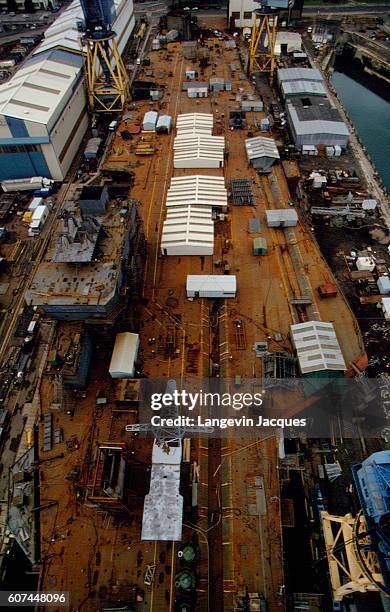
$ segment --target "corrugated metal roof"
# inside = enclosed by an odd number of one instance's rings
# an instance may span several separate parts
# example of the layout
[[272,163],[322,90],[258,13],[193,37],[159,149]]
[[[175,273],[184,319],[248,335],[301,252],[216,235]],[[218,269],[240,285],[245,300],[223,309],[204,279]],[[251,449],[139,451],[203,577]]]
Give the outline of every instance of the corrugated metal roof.
[[303,118],[299,118],[297,110],[292,104],[288,103],[286,109],[292,123],[294,129],[297,135],[322,134],[334,134],[349,137],[349,132],[345,123],[341,120],[331,120],[323,118],[304,120]]
[[344,371],[346,366],[337,337],[332,323],[315,321],[308,322],[291,325],[291,335],[293,343],[297,352],[301,373],[305,374],[318,371],[331,370]]
[[[193,134],[182,134],[176,137],[174,141],[174,167],[190,167],[197,168],[207,164],[206,160],[210,160],[210,164],[214,163],[214,167],[219,167],[224,162],[224,151],[225,141],[224,137],[214,136],[209,135],[192,133]],[[205,164],[197,165],[201,160],[205,160]]]
[[[0,113],[4,115],[35,122],[47,124],[49,128],[55,121],[57,117],[56,109],[63,100],[67,100],[73,94],[73,86],[81,69],[82,63],[81,58],[75,58],[80,60],[79,66],[74,66],[70,61],[68,65],[63,62],[59,65],[56,57],[57,51],[51,51],[40,56],[38,60],[31,62],[27,61],[10,80],[4,86],[0,86]],[[73,57],[69,54],[69,58]]]
[[167,193],[167,197],[166,204],[167,208],[190,205],[199,206],[211,206],[227,207],[227,191],[225,187],[223,177],[207,176],[193,175],[195,176],[178,177],[172,178],[170,187]]
[[245,145],[248,158],[250,160],[263,157],[269,157],[273,158],[278,159],[280,158],[278,150],[275,141],[271,138],[261,136],[250,138],[245,140]]
[[323,83],[318,81],[311,81],[299,80],[297,81],[286,81],[282,83],[281,87],[283,95],[285,98],[292,95],[315,95],[326,96],[327,92]]
[[290,68],[278,69],[277,74],[278,82],[303,80],[316,81],[324,81],[323,77],[321,73],[318,69],[314,68],[298,68]]

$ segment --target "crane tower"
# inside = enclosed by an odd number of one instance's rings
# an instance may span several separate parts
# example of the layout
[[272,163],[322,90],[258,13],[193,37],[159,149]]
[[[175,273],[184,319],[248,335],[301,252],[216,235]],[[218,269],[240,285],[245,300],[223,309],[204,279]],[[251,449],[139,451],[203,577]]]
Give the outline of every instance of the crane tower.
[[279,9],[287,9],[293,4],[294,0],[259,0],[260,7],[253,14],[253,22],[250,43],[248,61],[248,76],[251,77],[257,72],[261,74],[269,74],[270,81],[272,84],[275,68],[275,47],[277,32],[277,22]]
[[113,0],[80,0],[85,20],[81,27],[83,34],[82,40],[87,49],[86,66],[86,80],[89,104],[92,111],[98,113],[110,113],[122,111],[129,93],[128,77],[116,41],[116,35],[112,28],[116,15],[115,6]]

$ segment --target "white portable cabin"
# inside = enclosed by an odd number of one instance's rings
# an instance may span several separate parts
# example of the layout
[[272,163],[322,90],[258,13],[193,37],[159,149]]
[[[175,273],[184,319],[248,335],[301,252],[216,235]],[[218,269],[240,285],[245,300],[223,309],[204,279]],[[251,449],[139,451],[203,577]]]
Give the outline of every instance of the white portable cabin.
[[224,153],[225,141],[224,137],[207,135],[188,134],[182,135],[176,137],[174,143],[174,168],[222,168],[224,164]]
[[155,131],[158,117],[158,113],[155,111],[149,111],[145,113],[143,121],[143,130],[146,131]]
[[180,255],[212,255],[214,250],[214,226],[211,210],[204,207],[188,206],[180,206],[168,210],[166,219],[163,225],[161,244],[161,254],[169,256]]
[[208,87],[200,86],[202,87],[189,87],[187,90],[187,94],[189,98],[204,98],[208,97]]
[[188,275],[186,285],[187,298],[236,298],[236,276],[232,275]]
[[112,378],[131,378],[134,376],[135,364],[137,358],[139,346],[139,335],[135,333],[127,332],[117,334],[109,368],[109,373]]
[[380,306],[385,319],[388,320],[390,320],[390,298],[388,297],[384,298],[383,298],[378,306]]
[[172,178],[167,194],[166,206],[168,210],[181,206],[201,206],[218,209],[221,212],[226,212],[228,204],[227,191],[225,187],[224,177],[220,177],[203,175],[192,175],[194,176],[176,177]]
[[356,266],[359,271],[368,271],[372,272],[375,268],[376,264],[374,259],[370,257],[365,257],[361,256],[363,257],[358,257],[356,261]]
[[377,280],[377,284],[380,294],[384,295],[389,294],[390,294],[390,277],[388,276],[380,276]]

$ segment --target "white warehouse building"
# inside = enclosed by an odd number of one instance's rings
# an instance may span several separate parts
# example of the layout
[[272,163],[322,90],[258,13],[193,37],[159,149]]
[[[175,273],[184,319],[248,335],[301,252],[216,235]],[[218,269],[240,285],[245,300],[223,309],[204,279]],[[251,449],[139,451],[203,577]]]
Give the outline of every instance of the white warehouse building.
[[[79,148],[88,126],[87,100],[83,77],[83,55],[79,41],[80,33],[77,28],[77,22],[84,20],[79,0],[75,0],[56,20],[46,31],[42,42],[9,81],[0,85],[0,180],[12,179],[39,175],[60,181],[64,179]],[[134,28],[135,22],[132,0],[115,0],[117,18],[112,26],[116,33],[119,50],[122,53]]]

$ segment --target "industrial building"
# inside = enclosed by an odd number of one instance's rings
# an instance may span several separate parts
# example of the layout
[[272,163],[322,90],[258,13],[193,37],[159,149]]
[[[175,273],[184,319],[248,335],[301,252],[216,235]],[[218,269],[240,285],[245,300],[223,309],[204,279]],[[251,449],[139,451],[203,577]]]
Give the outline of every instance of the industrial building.
[[[260,8],[260,3],[253,0],[229,0],[228,5],[228,25],[233,28],[240,29],[244,29],[245,34],[245,29],[250,30],[253,24],[253,13]],[[289,2],[289,8],[285,10],[285,3],[275,0],[272,3],[272,7],[280,7],[279,21],[286,24],[291,19],[298,19],[301,17],[303,4],[303,0],[296,0],[292,2]]]
[[347,147],[349,139],[349,131],[340,114],[339,110],[330,103],[329,99],[311,96],[303,98],[297,97],[292,98],[288,101],[286,106],[288,123],[294,142],[297,147],[301,147],[304,145],[317,145],[334,146],[339,145],[344,149]]
[[245,146],[248,160],[257,171],[264,172],[268,172],[277,159],[281,159],[274,139],[262,136],[257,137],[249,138],[245,140]]
[[[2,151],[0,158],[0,180],[42,175],[60,181],[64,179],[79,148],[88,126],[87,102],[84,81],[83,54],[80,43],[80,33],[77,27],[78,22],[84,21],[80,2],[76,0],[69,5],[46,31],[42,42],[9,81],[0,85],[0,144]],[[117,35],[118,48],[122,53],[134,28],[135,22],[132,0],[117,0],[115,4],[116,10],[116,18],[112,27]]]
[[323,77],[321,73],[318,69],[314,68],[286,68],[278,69],[277,74],[277,79],[279,86],[284,82],[299,81],[312,81],[321,82],[323,81]]
[[108,320],[120,305],[123,293],[122,288],[126,283],[133,295],[137,295],[143,276],[144,254],[144,242],[142,222],[139,216],[137,201],[128,201],[125,215],[119,215],[116,207],[110,204],[105,214],[97,217],[88,216],[81,218],[76,203],[69,203],[63,211],[45,257],[39,267],[30,286],[25,295],[26,304],[40,307],[54,319],[71,321],[93,319]]
[[340,114],[339,110],[333,106],[329,99],[322,75],[318,69],[312,68],[286,68],[277,70],[277,79],[281,93],[286,102],[287,122],[296,147],[310,145],[341,146],[344,150],[347,146],[349,139],[349,131]]

